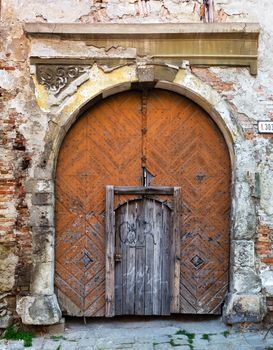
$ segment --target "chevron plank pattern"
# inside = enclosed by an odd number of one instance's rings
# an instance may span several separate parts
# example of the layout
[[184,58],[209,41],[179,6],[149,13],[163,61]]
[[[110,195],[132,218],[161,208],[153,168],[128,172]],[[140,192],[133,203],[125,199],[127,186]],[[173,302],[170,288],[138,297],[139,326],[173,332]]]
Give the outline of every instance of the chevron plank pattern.
[[134,93],[127,93],[110,98],[99,104],[79,119],[71,129],[65,139],[60,151],[56,177],[56,265],[55,284],[63,312],[70,315],[103,316],[105,304],[105,239],[104,235],[105,215],[105,186],[109,184],[117,185],[139,185],[141,180],[141,131],[140,96]]
[[221,312],[221,306],[228,289],[229,243],[230,178],[230,163],[228,150],[224,139],[218,128],[207,114],[194,103],[187,99],[169,92],[155,90],[148,96],[147,107],[148,122],[147,135],[147,168],[155,177],[150,185],[159,185],[178,186],[182,188],[182,200],[183,206],[181,222],[181,262],[180,295],[180,313],[217,314]]
[[[141,104],[141,94],[137,92],[127,92],[109,98],[95,106],[77,121],[66,136],[60,151],[56,174],[56,267],[55,278],[56,292],[64,314],[79,316],[104,316],[105,309],[105,186],[109,184],[119,186],[141,186],[142,127]],[[180,313],[218,314],[221,310],[221,306],[228,289],[230,187],[231,172],[228,151],[222,135],[212,120],[204,111],[191,101],[179,95],[159,90],[154,90],[148,93],[147,106],[147,168],[154,176],[151,185],[165,186],[177,186],[182,188],[181,262]]]

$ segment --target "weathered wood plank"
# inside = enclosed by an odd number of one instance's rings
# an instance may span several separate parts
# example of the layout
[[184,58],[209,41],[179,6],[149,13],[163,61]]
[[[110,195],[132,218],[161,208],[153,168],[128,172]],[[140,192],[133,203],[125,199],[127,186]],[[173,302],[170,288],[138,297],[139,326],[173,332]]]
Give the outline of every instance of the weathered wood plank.
[[114,189],[115,194],[122,194],[131,195],[129,194],[138,195],[142,195],[146,194],[153,195],[173,195],[174,191],[173,187],[164,186],[166,187],[160,186],[156,187],[150,186],[151,187],[137,186],[115,186]]
[[180,312],[183,313],[188,314],[196,314],[196,300],[194,297],[184,285],[182,284],[180,288],[181,298],[180,296],[181,307]]
[[114,257],[115,235],[115,229],[114,227],[115,223],[114,200],[114,190],[113,186],[107,186],[106,189],[106,277],[105,284],[106,291],[105,289],[106,306],[105,313],[106,317],[110,317],[114,316],[115,312],[115,293],[114,295],[115,287],[115,264]]
[[[121,246],[121,255],[122,273],[121,277],[122,281],[122,313],[120,314],[125,314],[126,310],[125,302],[126,298],[127,282],[127,277],[126,279],[127,273],[127,247],[124,243],[124,237],[126,237],[127,230],[127,226],[123,224],[120,228]],[[120,222],[124,222],[127,219],[126,216],[128,202],[127,204],[123,206],[123,213],[120,214],[121,216]]]
[[[144,307],[144,302],[145,268],[145,237],[142,225],[138,224],[136,230],[137,236],[136,259],[136,277],[135,300],[135,315],[144,315],[145,308]],[[144,214],[144,206],[142,202],[138,202],[137,213],[138,211],[138,217],[139,223],[143,221],[145,217]]]
[[152,233],[154,242],[153,243],[153,267],[154,267],[152,279],[153,279],[152,287],[153,293],[153,315],[161,315],[162,291],[161,292],[162,285],[161,277],[163,260],[162,258],[163,254],[162,247],[162,235],[164,234],[162,225],[163,225],[162,219],[163,215],[164,208],[163,204],[160,204],[154,200],[147,200],[147,204],[151,213],[150,222],[152,226]]
[[122,273],[122,277],[121,275],[122,283],[122,313],[120,314],[126,314],[126,302],[125,304],[127,289],[127,256],[128,250],[126,244],[124,243],[127,235],[127,227],[126,223],[128,219],[128,202],[127,202],[121,207],[122,211],[119,213],[120,217],[120,222],[123,224],[120,226],[120,230],[121,248],[121,253]]
[[171,313],[179,313],[180,309],[179,297],[180,293],[179,289],[180,287],[180,228],[181,194],[181,188],[175,186],[174,190],[173,203],[174,201],[173,208],[172,238],[171,267],[172,271],[171,278],[171,296],[172,294],[171,303]]
[[162,249],[161,247],[162,253],[161,252],[162,260],[162,288],[161,286],[162,294],[162,298],[161,315],[169,315],[170,313],[171,296],[170,275],[171,271],[170,264],[171,244],[172,224],[171,219],[172,221],[172,214],[170,210],[167,206],[162,204],[163,213],[162,218]]
[[[145,234],[145,285],[144,290],[145,306],[145,315],[152,315],[153,313],[153,281],[154,267],[153,265],[154,261],[153,257],[154,253],[154,248],[153,239],[152,235],[149,235]],[[151,211],[149,206],[145,204],[145,210],[144,208],[145,213],[144,218],[145,222],[149,223],[151,219],[152,215]],[[145,227],[141,228],[145,230]],[[145,198],[144,201],[146,202]]]
[[120,237],[120,229],[122,229],[121,223],[122,215],[115,215],[115,257],[114,255],[115,261],[115,315],[122,315],[122,290],[123,286],[122,269],[122,263],[123,265],[122,256],[122,249]]
[[128,223],[127,228],[127,241],[125,245],[127,252],[126,261],[127,269],[126,276],[123,277],[126,278],[126,288],[124,304],[124,314],[133,315],[135,312],[135,277],[136,273],[135,266],[135,256],[136,234],[136,230],[135,232],[136,224],[137,214],[135,206],[136,202],[131,202],[129,206],[127,201],[125,221]]

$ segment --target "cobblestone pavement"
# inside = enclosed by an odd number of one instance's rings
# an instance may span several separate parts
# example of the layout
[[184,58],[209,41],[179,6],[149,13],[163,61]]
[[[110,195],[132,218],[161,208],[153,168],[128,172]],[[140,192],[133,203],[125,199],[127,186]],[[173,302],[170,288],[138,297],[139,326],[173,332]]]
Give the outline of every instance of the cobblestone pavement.
[[[225,325],[218,319],[200,319],[194,322],[186,318],[179,318],[175,319],[123,320],[88,320],[86,325],[82,324],[82,320],[71,320],[66,323],[66,329],[64,334],[59,336],[52,336],[48,335],[41,337],[34,338],[32,347],[24,348],[31,350],[108,350],[120,349],[143,350],[165,350],[169,349],[180,350],[247,350],[273,350],[273,336],[271,332],[252,330],[241,330],[230,328]],[[20,350],[24,349],[22,341],[12,341],[0,340],[0,350]]]

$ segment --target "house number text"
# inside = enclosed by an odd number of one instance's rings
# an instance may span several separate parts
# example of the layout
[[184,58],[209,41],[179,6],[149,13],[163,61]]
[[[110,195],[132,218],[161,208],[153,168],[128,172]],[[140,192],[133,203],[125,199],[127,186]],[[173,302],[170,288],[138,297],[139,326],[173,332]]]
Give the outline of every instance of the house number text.
[[258,129],[259,133],[268,133],[273,134],[273,121],[259,121],[258,124]]

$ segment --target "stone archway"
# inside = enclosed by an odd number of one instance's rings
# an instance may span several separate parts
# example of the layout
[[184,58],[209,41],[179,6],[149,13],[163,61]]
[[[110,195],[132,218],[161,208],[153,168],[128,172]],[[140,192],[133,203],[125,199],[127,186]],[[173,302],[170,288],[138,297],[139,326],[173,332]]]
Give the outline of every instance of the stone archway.
[[[181,245],[180,262],[179,309],[176,313],[221,314],[221,307],[228,290],[229,256],[229,223],[231,172],[229,153],[222,134],[206,112],[190,100],[176,93],[160,89],[153,89],[141,91],[129,91],[114,95],[96,104],[75,123],[66,136],[60,150],[57,166],[55,187],[56,199],[56,291],[64,314],[79,316],[105,316],[105,310],[105,224],[105,189],[107,185],[124,186],[139,186],[143,184],[142,173],[144,168],[153,175],[150,186],[168,186],[181,187],[181,223],[179,230]],[[145,276],[146,286],[149,282],[149,277]]]
[[[229,109],[218,94],[210,87],[196,78],[188,71],[181,69],[171,82],[156,80],[152,83],[154,87],[174,91],[190,98],[206,110],[216,123],[225,137],[231,156],[233,173],[232,177],[233,183],[231,219],[232,219],[231,238],[231,263],[229,296],[225,305],[225,320],[230,323],[243,322],[258,322],[262,320],[265,314],[265,302],[260,292],[261,288],[259,280],[255,272],[254,237],[256,225],[255,216],[255,207],[251,197],[250,185],[245,182],[247,163],[254,153],[250,149]],[[117,92],[127,90],[142,83],[136,75],[136,67],[131,67],[133,79],[126,74],[126,77],[111,81],[110,76],[105,77],[107,84],[101,84],[96,88],[92,85],[92,93],[88,89],[83,95],[81,90],[81,94],[67,103],[49,122],[49,127],[45,144],[45,149],[41,162],[40,168],[36,169],[34,177],[30,179],[32,186],[30,193],[32,200],[32,208],[35,218],[35,225],[33,229],[33,243],[34,247],[33,260],[34,264],[30,296],[18,297],[17,310],[25,324],[53,324],[59,321],[61,314],[54,291],[54,173],[60,145],[67,131],[77,118],[82,110],[94,102]],[[102,82],[105,75],[101,75]]]

